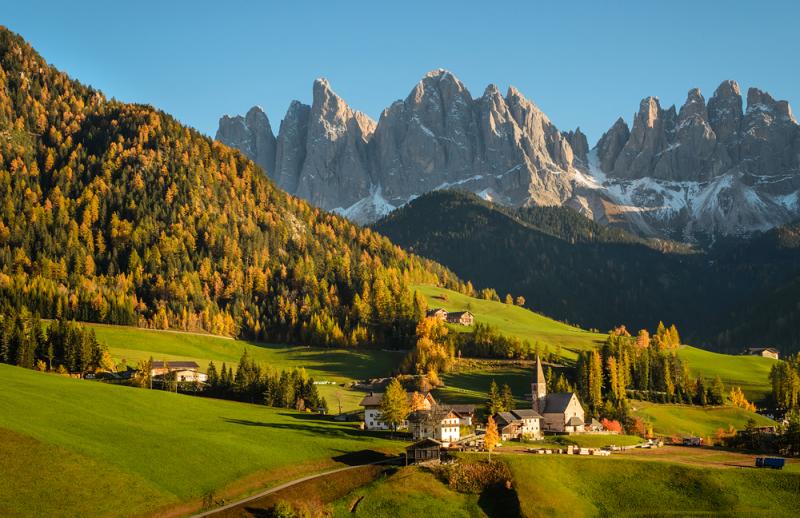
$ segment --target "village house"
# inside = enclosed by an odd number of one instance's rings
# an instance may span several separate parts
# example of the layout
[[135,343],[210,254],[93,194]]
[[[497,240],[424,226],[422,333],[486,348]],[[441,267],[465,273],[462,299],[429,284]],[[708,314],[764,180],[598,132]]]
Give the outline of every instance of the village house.
[[777,360],[779,359],[779,352],[776,348],[768,347],[766,348],[749,348],[746,350],[746,354],[751,355],[760,356],[770,358]]
[[473,426],[475,414],[475,406],[466,404],[454,404],[449,406],[459,418],[459,426],[471,427]]
[[548,394],[540,358],[537,355],[536,366],[536,376],[532,386],[533,410],[543,416],[542,430],[546,432],[575,433],[584,431],[584,410],[575,392],[569,392]]
[[495,414],[494,419],[497,425],[498,433],[503,441],[518,439],[538,439],[542,437],[541,426],[542,416],[532,409],[519,409]]
[[472,326],[474,323],[474,316],[471,312],[467,311],[461,312],[453,312],[447,313],[446,318],[448,323],[461,325],[468,326]]
[[409,428],[415,441],[431,438],[446,445],[456,442],[460,439],[460,432],[459,417],[451,408],[436,405],[429,410],[418,410],[411,413],[408,418]]
[[[383,396],[383,392],[371,392],[363,398],[360,404],[364,409],[364,422],[367,430],[388,430],[389,426],[381,420],[381,415],[380,407]],[[432,395],[427,392],[419,402],[419,406],[416,410],[430,410],[436,403]],[[413,392],[407,392],[409,404],[413,404]],[[406,428],[409,426],[406,420],[401,427]]]
[[448,312],[442,308],[435,308],[427,311],[426,316],[430,318],[434,318],[440,321],[447,321],[448,317]]
[[522,424],[520,420],[516,419],[510,412],[499,412],[493,416],[493,418],[497,427],[498,435],[502,441],[506,441],[516,439],[520,437]]
[[175,380],[179,382],[201,382],[203,383],[207,381],[207,373],[200,372],[198,363],[191,361],[153,361],[151,364],[150,376],[153,378],[161,378],[169,372],[173,375]]

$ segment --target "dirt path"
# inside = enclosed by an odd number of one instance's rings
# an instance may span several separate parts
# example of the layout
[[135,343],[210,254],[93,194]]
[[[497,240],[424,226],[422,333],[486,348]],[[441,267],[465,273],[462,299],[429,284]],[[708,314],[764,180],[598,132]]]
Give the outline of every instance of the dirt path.
[[270,488],[245,498],[217,508],[197,514],[192,516],[192,518],[200,518],[212,516],[237,507],[283,490],[298,484],[319,478],[342,472],[359,468],[366,466],[396,462],[403,459],[401,457],[395,457],[362,464],[349,466],[305,476]]

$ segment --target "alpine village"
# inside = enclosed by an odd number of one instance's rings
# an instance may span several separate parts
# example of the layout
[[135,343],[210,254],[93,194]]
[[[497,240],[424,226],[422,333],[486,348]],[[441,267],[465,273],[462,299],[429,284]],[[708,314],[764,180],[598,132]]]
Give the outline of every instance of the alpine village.
[[[659,88],[681,102],[632,97],[665,76],[640,71],[637,90],[615,86],[592,93],[609,99],[606,107],[570,109],[559,100],[595,81],[571,82],[573,71],[530,75],[542,45],[571,63],[572,32],[538,34],[513,16],[491,17],[484,6],[447,5],[464,19],[430,24],[445,5],[420,5],[416,15],[379,5],[359,6],[373,27],[356,41],[355,5],[260,5],[243,9],[152,4],[147,20],[116,5],[50,6],[61,18],[45,22],[34,4],[10,6],[0,42],[0,517],[275,517],[800,516],[800,126],[788,102],[699,66],[676,67]],[[602,49],[620,45],[627,29],[660,38],[667,7],[623,2],[627,9],[579,2],[598,22],[580,18]],[[507,24],[508,45],[528,49],[526,60],[485,70],[476,56],[460,62],[439,29],[473,37]],[[456,63],[475,88],[486,74],[519,70],[520,88],[489,85],[480,96],[448,69],[418,70],[431,60]],[[798,71],[765,62],[748,77],[798,100]],[[541,15],[568,32],[567,7],[518,5],[530,25]],[[297,92],[296,79],[325,72],[371,114],[354,110],[323,77]],[[561,130],[522,90],[537,93],[558,121],[586,120],[587,129]],[[774,23],[799,19],[795,4],[773,6]],[[707,97],[692,85],[692,74],[715,75]],[[406,29],[425,46],[391,47]],[[724,14],[727,25],[750,23],[739,11]],[[755,31],[784,38],[751,17]],[[388,86],[413,70],[420,80]],[[611,37],[598,23],[622,24]],[[378,49],[395,57],[376,61]],[[244,115],[222,115],[224,105]]]

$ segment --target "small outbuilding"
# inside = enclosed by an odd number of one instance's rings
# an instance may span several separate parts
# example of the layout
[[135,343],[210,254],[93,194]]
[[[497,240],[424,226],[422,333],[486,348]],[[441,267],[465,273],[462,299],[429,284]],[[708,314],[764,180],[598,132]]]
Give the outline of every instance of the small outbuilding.
[[442,308],[435,308],[427,311],[426,317],[433,318],[440,321],[447,321],[448,317],[448,312]]
[[770,347],[764,348],[749,348],[746,350],[746,354],[751,355],[760,356],[774,359],[779,360],[779,352],[777,349]]
[[426,438],[411,445],[406,448],[406,463],[414,463],[434,461],[439,461],[441,458],[442,443],[432,438]]
[[448,323],[461,325],[468,326],[472,326],[474,323],[474,316],[471,312],[467,311],[461,312],[452,312],[448,313],[446,318]]

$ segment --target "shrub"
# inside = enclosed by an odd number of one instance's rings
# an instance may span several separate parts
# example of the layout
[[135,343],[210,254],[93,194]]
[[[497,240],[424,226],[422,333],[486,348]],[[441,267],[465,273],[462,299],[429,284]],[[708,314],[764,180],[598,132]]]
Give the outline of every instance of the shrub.
[[453,489],[459,492],[478,494],[491,487],[501,487],[510,488],[512,479],[510,471],[505,463],[501,462],[483,461],[485,462],[459,462],[443,465],[436,468],[436,474],[445,481]]

